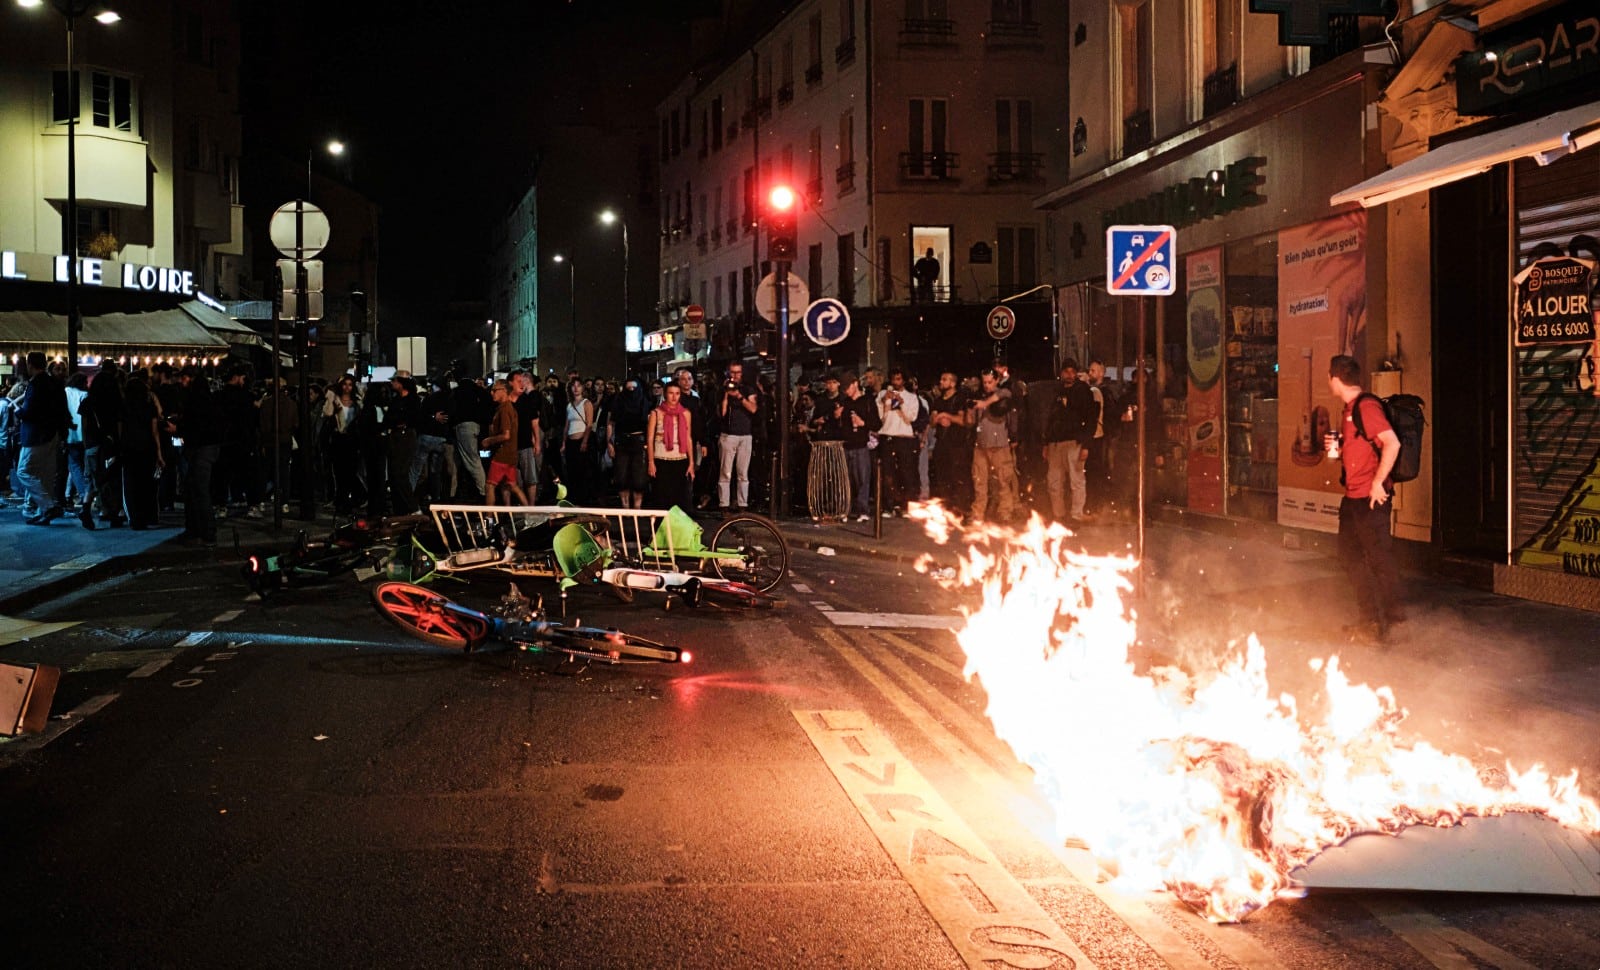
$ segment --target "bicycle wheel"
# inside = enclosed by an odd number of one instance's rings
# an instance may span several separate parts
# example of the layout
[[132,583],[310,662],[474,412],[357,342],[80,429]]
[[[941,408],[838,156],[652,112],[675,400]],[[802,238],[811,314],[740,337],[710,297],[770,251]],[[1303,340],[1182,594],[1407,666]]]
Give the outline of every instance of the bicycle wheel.
[[392,581],[378,584],[372,591],[372,599],[379,612],[413,636],[436,645],[470,651],[488,638],[491,628],[488,618],[482,614],[461,606],[434,592],[406,582]]
[[618,631],[587,627],[559,627],[544,631],[539,649],[548,649],[609,663],[689,663],[692,658],[690,652]]
[[726,519],[715,531],[708,545],[720,554],[737,553],[737,557],[720,555],[711,559],[712,572],[719,578],[745,583],[765,593],[776,587],[786,575],[790,552],[783,537],[773,522],[758,516],[743,514]]

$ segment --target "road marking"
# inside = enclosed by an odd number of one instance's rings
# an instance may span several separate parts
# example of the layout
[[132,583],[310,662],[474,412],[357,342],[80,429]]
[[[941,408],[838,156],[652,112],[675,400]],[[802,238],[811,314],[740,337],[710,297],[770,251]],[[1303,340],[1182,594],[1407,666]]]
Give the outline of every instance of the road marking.
[[990,850],[862,711],[796,710],[792,712],[845,793],[967,965],[976,968],[1014,966],[1094,968],[1095,964],[1079,949]]
[[890,632],[878,632],[875,636],[911,654],[960,681],[964,681],[968,679],[962,667],[931,650]]
[[833,611],[828,613],[828,619],[837,626],[871,628],[926,629],[955,630],[965,624],[965,618],[957,615],[936,615],[893,613],[868,613]]
[[170,648],[156,649],[94,652],[88,655],[67,671],[74,673],[142,668],[158,658],[166,662],[178,652]]
[[140,679],[150,677],[164,668],[180,653],[175,650],[167,652],[164,656],[154,659],[128,674],[128,679]]
[[74,570],[81,570],[89,568],[107,560],[109,557],[103,554],[95,553],[87,553],[72,559],[49,566],[51,570],[69,571]]
[[[1055,821],[1046,811],[1034,816],[1026,810],[1036,803],[1036,791],[1025,769],[1018,765],[1015,773],[995,770],[994,764],[1015,764],[1014,757],[988,726],[977,720],[899,661],[889,664],[906,684],[937,708],[937,712],[921,704],[837,633],[824,627],[817,634],[919,730],[941,754],[981,788],[997,792],[1007,788],[1030,795],[1027,800],[1007,799],[1015,818],[1058,858],[1071,875],[1112,911],[1139,938],[1153,949],[1173,970],[1212,970],[1213,965],[1185,936],[1199,936],[1247,970],[1280,970],[1281,966],[1263,947],[1244,936],[1218,933],[1216,927],[1187,910],[1179,910],[1163,902],[1167,897],[1154,895],[1144,900],[1113,890],[1100,881],[1098,864],[1089,851],[1069,848],[1054,837]],[[975,751],[945,724],[967,724],[966,732],[986,753]],[[1161,917],[1163,912],[1182,923],[1176,926]],[[881,662],[887,653],[873,650],[873,656]],[[875,632],[874,637],[888,639],[888,635]]]
[[790,584],[795,591],[804,594],[808,594],[812,593],[812,589],[808,585],[797,582]]
[[1437,916],[1409,908],[1386,896],[1363,899],[1363,904],[1387,929],[1416,950],[1431,964],[1441,970],[1471,970],[1481,964],[1468,958],[1466,953],[1499,970],[1538,970],[1533,965],[1477,937],[1447,924]]
[[825,601],[818,600],[810,602],[812,606],[819,611],[824,612],[829,612],[833,611],[834,607]]
[[242,615],[244,611],[241,609],[234,609],[220,614],[214,618],[211,622],[213,626],[230,622]]
[[199,631],[191,633],[183,638],[175,644],[175,648],[186,648],[198,645],[210,636],[210,633],[205,631]]
[[0,646],[44,636],[78,625],[78,621],[52,622],[42,622],[7,616],[0,616]]

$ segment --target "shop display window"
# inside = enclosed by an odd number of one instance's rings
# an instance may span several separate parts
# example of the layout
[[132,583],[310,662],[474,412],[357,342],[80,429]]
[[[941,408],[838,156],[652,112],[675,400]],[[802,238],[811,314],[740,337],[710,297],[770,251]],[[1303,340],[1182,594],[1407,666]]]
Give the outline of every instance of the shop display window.
[[1278,248],[1275,235],[1227,245],[1224,256],[1225,347],[1226,475],[1226,514],[1269,521],[1275,520],[1277,501],[1278,425],[1279,419],[1277,313],[1278,300],[1277,269]]

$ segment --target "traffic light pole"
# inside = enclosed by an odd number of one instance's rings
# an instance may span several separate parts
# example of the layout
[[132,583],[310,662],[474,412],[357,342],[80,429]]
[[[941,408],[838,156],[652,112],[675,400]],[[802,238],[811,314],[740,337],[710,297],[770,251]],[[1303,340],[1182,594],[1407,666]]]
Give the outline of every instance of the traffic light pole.
[[778,334],[776,391],[777,395],[778,459],[778,474],[772,491],[774,498],[773,518],[777,518],[790,513],[790,431],[789,336],[790,300],[788,280],[790,263],[786,260],[778,260],[775,267],[775,278]]

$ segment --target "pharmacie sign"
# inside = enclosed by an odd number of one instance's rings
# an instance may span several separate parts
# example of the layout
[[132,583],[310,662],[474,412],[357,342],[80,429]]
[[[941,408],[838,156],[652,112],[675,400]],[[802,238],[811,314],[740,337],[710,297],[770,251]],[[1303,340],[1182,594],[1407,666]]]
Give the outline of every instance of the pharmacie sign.
[[1103,230],[1119,224],[1159,224],[1182,228],[1241,209],[1263,204],[1266,200],[1264,193],[1266,158],[1262,156],[1248,156],[1201,175],[1177,182],[1149,195],[1131,200],[1101,213]]
[[1515,309],[1515,342],[1517,346],[1590,342],[1595,338],[1595,329],[1592,287],[1595,265],[1592,261],[1563,256],[1538,259],[1516,276],[1517,294]]
[[[87,257],[78,257],[78,284],[85,286],[117,288],[194,297],[196,293],[194,274],[186,270]],[[33,280],[66,284],[69,280],[71,260],[68,256],[7,251],[0,251],[0,280]]]

